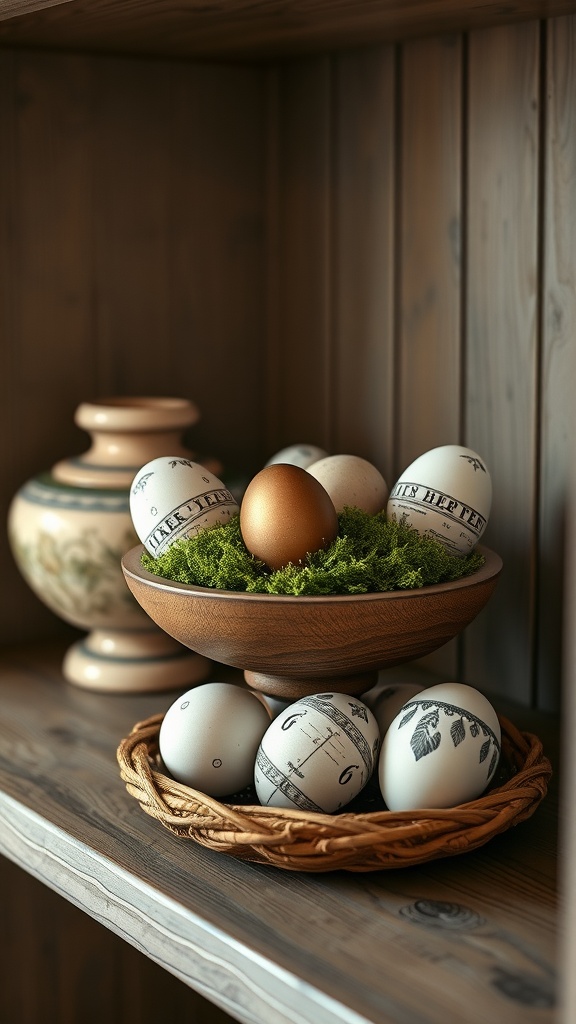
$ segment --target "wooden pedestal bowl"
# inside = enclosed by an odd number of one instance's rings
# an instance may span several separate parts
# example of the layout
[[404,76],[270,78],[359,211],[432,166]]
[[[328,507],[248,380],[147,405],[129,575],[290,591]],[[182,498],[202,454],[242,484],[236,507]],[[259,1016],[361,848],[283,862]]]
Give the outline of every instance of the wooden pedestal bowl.
[[121,561],[126,583],[137,601],[154,622],[183,645],[220,663],[244,670],[246,682],[255,689],[282,700],[292,700],[327,689],[358,696],[374,684],[379,670],[419,658],[437,649],[461,632],[480,612],[492,594],[502,567],[502,558],[487,548],[479,547],[486,561],[478,571],[457,581],[417,589],[346,596],[283,596],[220,590],[172,582],[147,572],[141,565],[142,544],[129,551]]

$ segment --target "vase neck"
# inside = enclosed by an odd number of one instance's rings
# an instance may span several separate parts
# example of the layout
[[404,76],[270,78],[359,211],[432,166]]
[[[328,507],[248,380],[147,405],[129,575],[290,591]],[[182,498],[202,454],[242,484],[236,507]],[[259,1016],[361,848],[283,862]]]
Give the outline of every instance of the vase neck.
[[199,411],[191,401],[176,399],[134,398],[130,399],[111,399],[96,403],[84,403],[76,409],[75,422],[89,433],[91,440],[90,448],[83,454],[60,461],[52,469],[53,477],[60,482],[75,486],[114,489],[123,489],[129,487],[138,470],[152,459],[165,455],[190,458],[194,455],[182,442],[183,431],[199,419]]

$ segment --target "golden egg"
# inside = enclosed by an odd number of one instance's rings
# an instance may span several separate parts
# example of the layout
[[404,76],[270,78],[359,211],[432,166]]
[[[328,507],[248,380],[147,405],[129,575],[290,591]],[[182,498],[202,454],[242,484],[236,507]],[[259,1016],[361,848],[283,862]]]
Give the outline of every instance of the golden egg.
[[291,562],[297,564],[303,561],[307,554],[325,548],[336,538],[338,530],[338,518],[333,502],[322,485],[304,469],[290,464],[275,464],[262,469],[250,482],[244,494],[240,509],[240,528],[246,548],[271,569],[279,569]]

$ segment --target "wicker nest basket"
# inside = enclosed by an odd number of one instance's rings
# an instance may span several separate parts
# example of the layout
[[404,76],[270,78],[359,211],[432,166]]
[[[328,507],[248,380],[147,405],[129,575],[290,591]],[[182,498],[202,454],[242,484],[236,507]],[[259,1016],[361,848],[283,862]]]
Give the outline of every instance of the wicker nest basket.
[[178,837],[191,839],[203,846],[246,860],[289,870],[317,872],[344,870],[359,872],[399,868],[468,852],[488,842],[491,838],[530,817],[546,793],[552,770],[538,737],[520,731],[507,719],[499,715],[502,732],[502,756],[496,784],[481,798],[453,808],[390,813],[384,809],[360,813],[316,814],[250,804],[225,804],[175,781],[159,770],[158,735],[163,716],[159,714],[135,725],[130,735],[120,743],[116,756],[128,791],[140,804],[141,808]]

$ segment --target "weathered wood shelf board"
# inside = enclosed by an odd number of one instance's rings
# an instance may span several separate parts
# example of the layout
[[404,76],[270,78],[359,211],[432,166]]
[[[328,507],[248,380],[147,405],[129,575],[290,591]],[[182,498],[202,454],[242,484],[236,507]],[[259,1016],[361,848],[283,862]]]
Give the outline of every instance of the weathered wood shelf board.
[[[439,1024],[448,1021],[471,1024],[505,1020],[509,1024],[548,1024],[555,1019],[556,909],[556,780],[533,818],[472,853],[405,870],[360,874],[342,872],[317,875],[282,871],[241,862],[176,839],[141,811],[120,780],[115,757],[117,744],[135,722],[167,707],[173,696],[101,696],[65,684],[60,673],[61,647],[6,648],[0,657],[0,852],[241,1021],[268,1024],[363,1024]],[[549,716],[505,708],[519,727],[538,732],[556,769],[555,723]]]
[[228,0],[217,3],[201,3],[196,0],[84,0],[5,0],[0,7],[0,44],[185,57],[268,58],[358,46],[438,33],[467,30],[571,13],[576,9],[575,0],[517,0],[504,4],[490,0],[481,3],[435,0],[340,0]]

